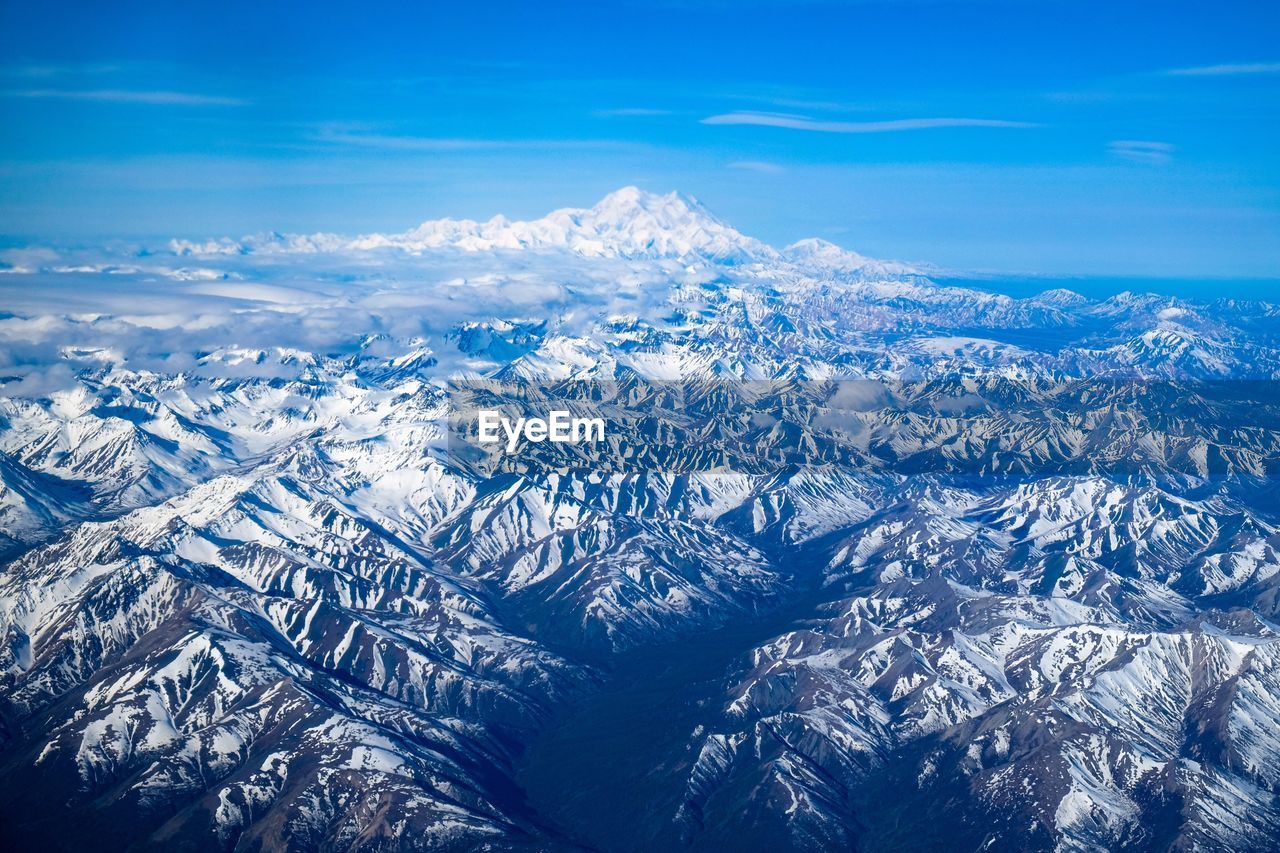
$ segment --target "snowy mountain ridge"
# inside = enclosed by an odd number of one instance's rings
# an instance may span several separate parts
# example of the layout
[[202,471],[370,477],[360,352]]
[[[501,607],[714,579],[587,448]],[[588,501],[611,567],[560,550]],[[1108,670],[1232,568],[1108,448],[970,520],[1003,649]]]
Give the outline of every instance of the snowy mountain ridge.
[[[0,840],[18,850],[56,843],[69,848],[436,850],[895,849],[1271,851],[1279,838],[1280,676],[1280,326],[1275,306],[1128,293],[1098,301],[1058,289],[1025,299],[935,284],[910,267],[874,261],[813,239],[776,251],[743,236],[684,198],[622,190],[591,209],[559,211],[533,223],[437,221],[397,236],[280,237],[186,247],[199,266],[160,256],[29,252],[0,275],[0,561]],[[642,416],[616,422],[609,454],[533,457],[523,468],[486,470],[448,443],[460,378],[490,382],[495,406],[564,387],[627,402]]]
[[269,235],[236,241],[228,239],[200,242],[173,239],[168,246],[176,255],[197,257],[223,254],[368,251],[394,249],[414,254],[452,248],[465,252],[563,250],[590,257],[653,258],[699,257],[720,262],[791,262],[847,272],[890,272],[906,274],[917,272],[906,265],[874,261],[821,240],[799,241],[781,252],[756,239],[745,236],[710,213],[695,199],[673,192],[661,196],[630,186],[611,192],[591,208],[563,208],[534,221],[511,221],[500,214],[485,222],[445,219],[427,221],[398,235],[374,233],[351,238],[330,234],[296,235]]

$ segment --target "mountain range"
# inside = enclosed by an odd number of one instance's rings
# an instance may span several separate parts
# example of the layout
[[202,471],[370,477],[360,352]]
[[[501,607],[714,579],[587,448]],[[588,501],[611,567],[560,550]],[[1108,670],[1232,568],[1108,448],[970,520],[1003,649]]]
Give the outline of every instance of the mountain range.
[[[400,234],[248,236],[147,246],[13,251],[4,256],[0,420],[0,832],[14,849],[695,850],[1275,850],[1280,834],[1280,499],[1280,306],[1127,292],[1099,301],[1057,288],[1026,299],[935,283],[930,266],[874,260],[817,239],[776,249],[736,231],[689,198],[623,188],[591,208],[558,210],[535,222],[434,220]],[[481,380],[509,403],[533,388],[606,397],[636,414],[597,455],[534,456],[515,469],[478,470],[449,443],[457,382]]]

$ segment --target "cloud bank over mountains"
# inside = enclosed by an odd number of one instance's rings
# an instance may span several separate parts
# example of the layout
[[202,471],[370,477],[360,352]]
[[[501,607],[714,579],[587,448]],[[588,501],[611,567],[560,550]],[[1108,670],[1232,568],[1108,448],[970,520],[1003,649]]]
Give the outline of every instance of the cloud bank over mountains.
[[[1038,311],[1086,312],[1057,316],[1088,351],[1129,344],[1126,339],[1087,340],[1098,312],[1131,310],[1121,299],[1098,304],[1059,290],[1028,300],[932,284],[928,265],[875,260],[820,239],[805,239],[779,249],[741,233],[678,192],[658,195],[627,186],[588,208],[566,208],[532,221],[435,219],[400,233],[358,235],[269,233],[240,238],[178,239],[151,249],[6,250],[0,283],[7,311],[0,319],[2,393],[28,396],[75,384],[76,373],[122,366],[165,373],[292,375],[304,369],[305,359],[238,359],[234,366],[208,355],[234,347],[342,356],[355,354],[367,338],[383,336],[428,348],[444,374],[485,369],[486,359],[458,348],[459,329],[501,321],[539,327],[547,338],[586,339],[620,318],[658,329],[687,331],[706,321],[696,307],[713,298],[737,299],[747,305],[832,286],[868,304],[870,331],[886,321],[885,312],[930,318],[928,323],[979,326]],[[1153,301],[1152,327],[1124,327],[1125,334],[1159,334],[1166,346],[1183,349],[1210,374],[1234,370],[1235,360],[1222,357],[1224,331],[1173,299]],[[1156,143],[1127,143],[1127,153],[1157,158],[1168,153]]]
[[[229,345],[274,346],[324,353],[354,351],[362,336],[385,334],[397,338],[441,338],[461,323],[501,317],[553,317],[563,332],[583,332],[605,315],[633,313],[649,316],[661,311],[672,279],[694,286],[716,279],[718,265],[767,265],[799,277],[807,269],[838,269],[851,274],[918,276],[923,271],[905,264],[875,261],[821,241],[803,241],[780,251],[744,235],[710,214],[695,200],[673,193],[659,196],[630,187],[611,193],[590,209],[560,209],[537,221],[435,219],[402,233],[355,236],[271,234],[200,241],[174,239],[167,246],[120,251],[24,249],[4,251],[0,282],[8,312],[0,321],[5,357],[3,394],[32,394],[67,383],[74,368],[127,362],[132,368],[165,371],[216,370],[198,355]],[[241,364],[239,371],[283,369]],[[494,266],[493,252],[505,260]]]

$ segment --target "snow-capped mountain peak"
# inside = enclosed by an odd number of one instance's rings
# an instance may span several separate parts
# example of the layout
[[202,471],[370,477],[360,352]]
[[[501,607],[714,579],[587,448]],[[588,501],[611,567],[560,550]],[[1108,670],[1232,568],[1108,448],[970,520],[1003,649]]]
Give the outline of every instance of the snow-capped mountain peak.
[[654,258],[680,258],[694,256],[729,262],[777,259],[778,253],[765,243],[746,236],[713,216],[696,200],[675,192],[660,195],[629,186],[610,193],[590,208],[561,208],[535,220],[510,220],[500,214],[486,221],[446,219],[428,220],[407,231],[393,234],[372,233],[349,238],[334,234],[292,235],[270,234],[246,238],[238,242],[225,239],[203,242],[172,240],[169,248],[178,255],[341,252],[393,249],[414,253],[454,248],[468,253],[509,250],[569,251],[587,257]]
[[585,210],[569,208],[554,212],[551,216],[559,214],[589,213],[601,221],[613,221],[624,225],[647,216],[661,223],[664,228],[684,227],[693,219],[708,220],[723,227],[722,223],[694,198],[675,191],[664,194],[650,193],[631,184],[607,194],[591,208]]
[[590,255],[636,257],[701,255],[721,259],[735,257],[775,257],[777,252],[761,242],[747,237],[714,216],[695,199],[676,192],[661,195],[644,191],[634,186],[627,186],[608,194],[592,207],[584,209],[567,208],[554,211],[542,219],[527,223],[511,223],[512,227],[524,224],[534,233],[545,230],[564,233],[565,246]]
[[226,238],[205,241],[171,240],[168,249],[179,256],[340,253],[397,250],[412,254],[448,250],[478,253],[497,251],[564,251],[590,258],[659,259],[701,259],[730,264],[757,262],[791,265],[804,274],[849,278],[927,276],[930,270],[905,263],[873,259],[818,238],[803,239],[779,251],[763,241],[747,236],[718,218],[694,198],[675,191],[660,195],[630,185],[611,192],[590,208],[559,208],[536,220],[514,220],[499,214],[485,221],[449,218],[428,220],[402,233],[369,233],[352,238],[335,234],[260,234],[237,241]]
[[350,238],[334,234],[265,234],[236,241],[225,239],[199,242],[171,240],[169,249],[181,256],[338,252],[396,249],[414,254],[451,249],[472,253],[507,250],[564,251],[587,257],[611,257],[633,259],[702,258],[724,263],[763,262],[786,262],[813,273],[854,277],[927,275],[927,270],[898,262],[876,260],[818,238],[802,239],[781,251],[724,223],[694,198],[678,192],[656,194],[630,185],[611,192],[590,208],[561,208],[535,220],[512,220],[499,214],[486,221],[446,219],[428,220],[400,234],[372,233]]
[[924,271],[915,267],[895,261],[883,261],[867,257],[819,238],[806,238],[791,244],[782,251],[782,256],[792,262],[805,267],[836,274],[899,276],[906,275],[925,275]]

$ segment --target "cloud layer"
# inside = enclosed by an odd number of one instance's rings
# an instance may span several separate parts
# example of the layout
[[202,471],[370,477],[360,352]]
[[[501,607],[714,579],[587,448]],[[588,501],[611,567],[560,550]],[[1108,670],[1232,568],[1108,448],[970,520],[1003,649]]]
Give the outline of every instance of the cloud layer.
[[197,106],[240,106],[246,104],[244,99],[179,91],[159,90],[98,89],[84,90],[54,89],[12,90],[3,94],[9,97],[75,100],[114,103]]
[[1174,69],[1168,70],[1166,74],[1172,76],[1228,76],[1280,74],[1280,62],[1264,62],[1262,63],[1233,63]]
[[816,120],[809,117],[785,114],[745,111],[709,116],[700,122],[707,125],[737,125],[760,126],[827,133],[850,134],[881,133],[947,128],[973,127],[984,128],[1036,128],[1042,125],[1029,122],[959,117],[936,117],[853,122]]
[[1165,142],[1142,140],[1113,140],[1108,145],[1108,151],[1114,155],[1130,161],[1154,165],[1163,165],[1171,162],[1175,146]]

